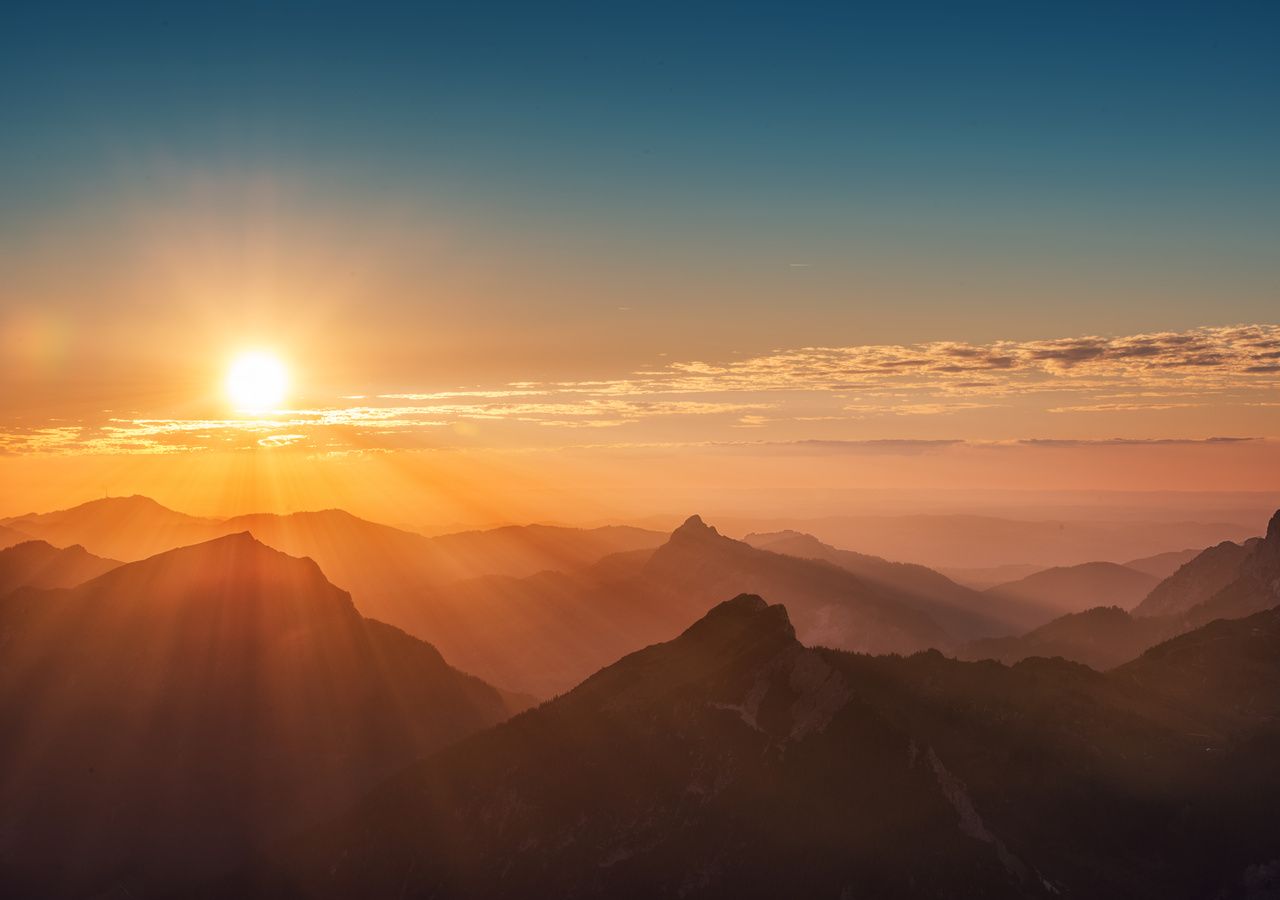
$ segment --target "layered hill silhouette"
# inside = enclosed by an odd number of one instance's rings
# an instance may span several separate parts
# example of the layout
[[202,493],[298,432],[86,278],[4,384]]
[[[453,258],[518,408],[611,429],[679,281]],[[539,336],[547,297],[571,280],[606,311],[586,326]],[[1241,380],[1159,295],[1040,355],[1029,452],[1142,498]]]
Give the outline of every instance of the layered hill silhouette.
[[1190,548],[1178,551],[1171,551],[1128,561],[1122,564],[1127,568],[1147,573],[1161,579],[1165,579],[1175,572],[1183,565],[1190,561],[1204,551],[1200,548]]
[[144,496],[98,499],[67,510],[6,520],[6,524],[57,546],[82,545],[91,552],[124,560],[137,560],[174,548],[248,530],[261,542],[291,555],[315,559],[330,581],[351,592],[363,612],[376,618],[396,619],[398,606],[425,591],[454,581],[491,575],[523,577],[545,570],[564,570],[589,565],[610,554],[656,547],[666,539],[662,533],[624,526],[583,529],[542,525],[510,526],[431,537],[368,521],[338,509],[288,514],[253,514],[222,520],[189,516],[169,509]]
[[1073,565],[1098,560],[1119,562],[1167,552],[1173,548],[1206,547],[1227,540],[1246,540],[1253,532],[1249,527],[1231,522],[1036,520],[960,514],[913,515],[850,515],[800,520],[753,521],[744,531],[767,532],[792,529],[808,533],[833,546],[850,548],[887,559],[909,560],[936,569],[972,569],[1024,564],[1042,568]]
[[916,597],[919,604],[930,610],[943,626],[950,624],[948,610],[954,610],[960,630],[975,616],[987,619],[992,630],[1002,630],[1010,626],[1031,627],[1044,621],[1044,612],[1036,603],[1017,598],[1010,600],[999,594],[983,594],[955,582],[941,573],[920,565],[890,561],[874,556],[833,547],[810,535],[792,531],[765,534],[749,534],[743,540],[754,547],[801,558],[825,560],[873,583],[894,590],[905,598]]
[[1154,588],[1133,610],[1136,616],[1180,615],[1207,601],[1235,580],[1244,561],[1252,555],[1261,539],[1255,538],[1242,543],[1224,542],[1199,553]]
[[361,617],[348,594],[329,583],[313,561],[286,556],[241,533],[117,567],[72,589],[23,588],[0,599],[0,892],[7,896],[144,896],[201,872],[210,875],[266,841],[337,811],[375,783],[423,754],[507,718],[523,702],[449,666],[433,647],[390,626]]
[[412,766],[336,821],[273,848],[233,877],[206,888],[205,895],[255,897],[809,897],[1194,897],[1242,895],[1272,868],[1280,841],[1280,773],[1274,765],[1280,626],[1276,611],[1213,626],[1166,644],[1110,676],[1064,661],[1034,660],[1015,666],[958,662],[930,652],[907,657],[871,657],[802,646],[783,607],[743,595],[718,606],[677,638],[628,655],[566,695]]
[[1011,665],[1030,657],[1059,657],[1081,663],[1101,671],[1113,668],[1134,659],[1147,649],[1181,631],[1182,623],[1170,617],[1135,617],[1119,607],[1097,607],[1080,612],[1064,615],[1017,637],[988,638],[972,642],[959,650],[957,656],[962,659],[975,660],[992,659]]
[[4,548],[31,540],[31,537],[16,529],[4,525],[0,525],[0,548]]
[[21,587],[52,588],[72,587],[106,572],[120,565],[118,561],[105,559],[92,555],[78,545],[59,549],[45,542],[31,540],[0,550],[0,597]]
[[[872,579],[819,559],[805,559],[761,549],[726,537],[693,515],[657,551],[610,557],[587,569],[566,573],[549,572],[522,579],[492,577],[457,583],[399,606],[395,623],[437,645],[450,661],[495,683],[546,697],[567,690],[586,676],[620,656],[670,636],[726,596],[754,590],[787,604],[800,636],[809,642],[869,653],[912,652],[929,647],[952,648],[974,638],[1015,632],[1016,626],[987,613],[983,597],[958,588],[949,594],[927,573],[909,569],[891,579]],[[913,580],[930,585],[930,590],[903,588],[899,582]],[[973,610],[961,605],[971,597],[978,606]]]
[[1036,610],[1040,616],[1039,625],[1058,615],[1081,612],[1099,606],[1114,606],[1128,609],[1141,601],[1161,580],[1155,576],[1120,564],[1106,562],[1091,562],[1067,567],[1055,567],[1032,574],[1015,581],[995,586],[984,591],[989,598],[1001,600],[1008,604]]
[[136,561],[171,549],[198,543],[229,532],[220,530],[218,520],[192,516],[169,509],[149,498],[135,495],[130,497],[106,498],[87,502],[65,510],[20,516],[4,520],[3,525],[58,547],[81,545],[91,553],[113,559]]
[[1242,544],[1224,543],[1203,551],[1154,588],[1129,614],[1118,608],[1098,608],[1064,616],[1024,635],[975,641],[960,649],[959,656],[968,659],[992,658],[1011,663],[1032,656],[1059,656],[1103,669],[1122,664],[1158,642],[1217,620],[1242,618],[1280,604],[1280,511],[1271,520],[1265,537],[1248,540]]

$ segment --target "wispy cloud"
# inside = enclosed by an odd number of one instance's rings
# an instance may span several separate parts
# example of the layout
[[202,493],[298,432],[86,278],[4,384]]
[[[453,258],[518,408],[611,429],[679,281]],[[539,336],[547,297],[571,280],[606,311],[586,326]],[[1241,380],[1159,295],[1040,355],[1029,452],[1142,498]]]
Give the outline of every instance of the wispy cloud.
[[685,360],[605,379],[513,382],[469,388],[412,390],[344,397],[348,405],[291,410],[253,420],[108,416],[99,421],[53,421],[0,428],[0,453],[156,453],[232,447],[304,447],[317,452],[437,446],[485,427],[487,439],[515,447],[522,439],[545,446],[548,434],[592,430],[617,434],[617,444],[661,443],[676,434],[696,442],[729,439],[733,429],[752,429],[767,437],[831,436],[848,422],[874,428],[877,420],[941,417],[955,423],[969,415],[1006,416],[1013,428],[1025,415],[1052,414],[1054,420],[1156,411],[1187,415],[1207,407],[1264,408],[1280,403],[1280,325],[1255,324],[1107,337],[1085,336],[1044,340],[801,347],[717,362]]

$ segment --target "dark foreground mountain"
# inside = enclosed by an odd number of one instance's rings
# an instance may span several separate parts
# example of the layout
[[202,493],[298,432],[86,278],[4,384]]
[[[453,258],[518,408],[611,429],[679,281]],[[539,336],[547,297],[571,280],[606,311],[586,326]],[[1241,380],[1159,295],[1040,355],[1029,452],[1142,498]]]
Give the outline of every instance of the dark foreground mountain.
[[387,625],[364,619],[312,561],[290,558],[242,533],[124,565],[71,590],[18,590],[0,602],[0,896],[82,897],[114,890],[121,896],[145,896],[160,887],[233,863],[262,842],[328,815],[416,757],[506,718],[511,701],[489,685],[449,667],[434,648]]
[[695,515],[676,530],[662,547],[640,559],[607,559],[589,569],[568,573],[545,573],[525,579],[489,578],[455,584],[441,591],[419,595],[398,607],[396,624],[438,646],[450,661],[492,682],[545,697],[567,690],[598,669],[621,656],[676,633],[724,597],[755,590],[786,604],[801,637],[807,642],[872,653],[912,652],[930,647],[950,649],[976,637],[1012,633],[1013,626],[945,599],[860,576],[823,560],[803,559],[759,549],[723,536]]
[[1021,603],[1041,611],[1043,616],[1038,625],[1060,615],[1079,612],[1100,606],[1114,606],[1128,609],[1141,601],[1160,581],[1157,577],[1116,563],[1104,562],[1090,562],[1073,566],[1052,568],[1035,573],[1015,581],[990,588],[985,593],[994,600],[999,599],[1007,603]]
[[1280,737],[1275,719],[1280,623],[1274,611],[1178,639],[1112,676],[1062,661],[1033,660],[1014,667],[953,661],[937,653],[879,658],[802,647],[782,608],[745,595],[717,607],[675,640],[634,653],[592,677],[568,695],[415,764],[334,823],[276,847],[233,878],[206,889],[211,896],[336,898],[431,897],[1192,897],[1240,896],[1280,863],[1280,769],[1273,764]]
[[89,553],[79,546],[56,548],[45,542],[32,540],[0,550],[0,597],[20,587],[53,588],[72,587],[106,572],[120,565],[117,561],[100,558]]

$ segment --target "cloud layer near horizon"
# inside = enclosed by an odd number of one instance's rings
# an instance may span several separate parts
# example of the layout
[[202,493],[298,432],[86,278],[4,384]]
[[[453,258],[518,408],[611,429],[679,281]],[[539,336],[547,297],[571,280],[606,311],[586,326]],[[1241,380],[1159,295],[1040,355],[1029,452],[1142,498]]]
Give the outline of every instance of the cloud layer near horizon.
[[1089,336],[1030,341],[960,342],[796,348],[723,362],[682,361],[605,380],[525,381],[474,389],[412,390],[359,397],[253,418],[106,413],[98,420],[9,423],[0,433],[0,453],[159,453],[258,446],[303,448],[318,452],[381,451],[409,448],[472,447],[507,449],[602,443],[579,439],[585,430],[611,435],[604,443],[619,446],[736,443],[744,440],[786,442],[892,439],[899,437],[910,420],[944,420],[946,433],[925,437],[999,442],[1038,439],[1089,440],[1100,416],[1109,435],[1132,433],[1126,424],[1145,414],[1167,414],[1160,437],[1203,437],[1215,432],[1280,437],[1280,428],[1258,429],[1259,413],[1280,405],[1280,325],[1256,324],[1108,337]]

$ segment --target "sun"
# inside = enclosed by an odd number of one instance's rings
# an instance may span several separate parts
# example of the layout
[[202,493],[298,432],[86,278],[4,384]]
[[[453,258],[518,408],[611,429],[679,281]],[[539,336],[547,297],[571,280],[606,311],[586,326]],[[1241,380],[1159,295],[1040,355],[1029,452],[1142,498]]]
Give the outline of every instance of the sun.
[[284,399],[288,385],[288,370],[280,359],[270,353],[262,351],[250,351],[238,355],[232,362],[225,380],[225,387],[228,397],[236,410],[244,412],[265,412],[277,409]]

